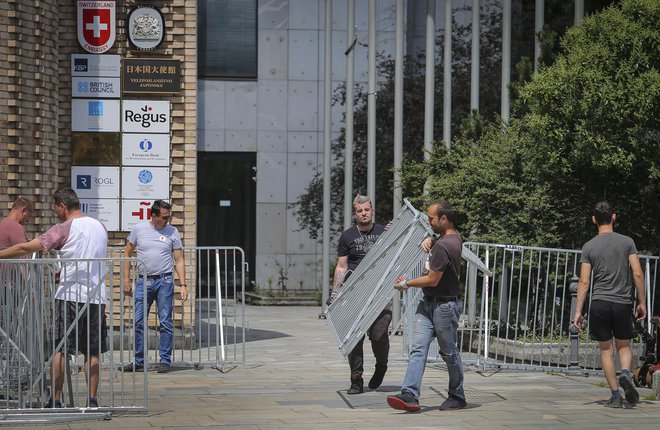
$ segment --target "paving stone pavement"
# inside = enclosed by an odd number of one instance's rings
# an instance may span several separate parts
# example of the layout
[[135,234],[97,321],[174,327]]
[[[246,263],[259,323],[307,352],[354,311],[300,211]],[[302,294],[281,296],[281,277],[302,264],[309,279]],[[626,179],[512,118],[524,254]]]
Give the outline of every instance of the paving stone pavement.
[[[466,367],[465,384],[468,408],[449,412],[437,410],[446,396],[447,372],[439,365],[428,365],[424,378],[421,398],[422,412],[413,414],[387,408],[386,396],[398,392],[406,369],[406,363],[401,356],[401,337],[395,338],[391,351],[390,365],[383,384],[379,389],[352,396],[345,394],[349,384],[348,364],[339,351],[327,321],[318,318],[320,307],[259,307],[247,306],[246,315],[250,330],[266,333],[247,343],[247,363],[223,373],[210,368],[179,370],[166,374],[149,373],[149,405],[147,414],[114,414],[111,420],[48,425],[48,429],[238,429],[242,430],[285,429],[426,429],[547,429],[572,427],[579,429],[660,429],[660,402],[643,400],[652,390],[640,389],[642,401],[634,410],[616,410],[605,408],[601,402],[610,395],[602,377],[570,377],[559,374],[503,371]],[[367,341],[365,345],[365,379],[370,378],[374,363]],[[40,428],[44,426],[21,426],[21,429]]]

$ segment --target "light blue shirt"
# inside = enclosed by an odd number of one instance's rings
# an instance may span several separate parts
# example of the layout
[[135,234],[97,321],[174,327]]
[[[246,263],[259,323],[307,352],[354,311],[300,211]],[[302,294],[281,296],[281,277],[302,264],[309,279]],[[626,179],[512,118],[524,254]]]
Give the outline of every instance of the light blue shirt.
[[149,221],[145,221],[136,225],[131,231],[127,239],[132,244],[136,247],[137,257],[140,260],[139,265],[139,271],[141,275],[157,275],[165,273],[173,272],[174,265],[173,250],[178,249],[182,249],[182,243],[178,230],[173,226],[168,224],[163,229],[156,229]]

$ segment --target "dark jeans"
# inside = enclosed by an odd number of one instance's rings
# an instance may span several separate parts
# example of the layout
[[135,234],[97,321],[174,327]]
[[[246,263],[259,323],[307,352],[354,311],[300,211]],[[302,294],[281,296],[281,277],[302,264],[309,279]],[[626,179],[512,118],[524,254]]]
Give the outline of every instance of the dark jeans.
[[[388,309],[384,309],[379,315],[367,332],[371,342],[372,350],[376,359],[376,370],[384,371],[387,367],[389,351],[390,347],[388,333],[389,325],[392,319],[392,311]],[[361,379],[364,369],[364,359],[363,350],[364,336],[347,357],[351,371],[351,381],[356,381]]]

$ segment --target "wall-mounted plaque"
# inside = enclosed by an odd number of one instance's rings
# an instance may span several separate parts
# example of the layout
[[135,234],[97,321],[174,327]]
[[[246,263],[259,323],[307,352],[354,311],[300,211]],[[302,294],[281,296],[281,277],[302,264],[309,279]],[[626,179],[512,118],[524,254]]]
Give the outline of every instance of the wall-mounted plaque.
[[123,62],[123,93],[159,93],[174,94],[180,92],[181,80],[181,71],[180,60],[162,59],[125,58]]
[[121,162],[120,152],[121,146],[119,133],[74,132],[72,135],[72,165],[85,165],[90,166],[94,165],[115,166],[119,166]]
[[127,18],[127,32],[128,38],[132,45],[138,49],[143,50],[152,50],[158,47],[161,43],[164,37],[165,31],[163,15],[157,8],[150,6],[138,6],[130,11]]

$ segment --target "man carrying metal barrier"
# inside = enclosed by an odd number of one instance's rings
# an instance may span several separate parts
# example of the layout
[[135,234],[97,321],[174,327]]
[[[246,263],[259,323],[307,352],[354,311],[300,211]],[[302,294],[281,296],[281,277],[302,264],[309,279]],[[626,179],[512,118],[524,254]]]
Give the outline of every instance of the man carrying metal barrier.
[[28,222],[33,213],[34,209],[30,200],[21,197],[15,201],[7,217],[0,222],[0,248],[8,247],[19,243],[23,243],[28,241],[25,231],[24,225]]
[[[357,195],[353,202],[356,225],[344,231],[340,237],[338,248],[338,259],[334,275],[332,291],[327,303],[329,305],[335,300],[340,291],[341,287],[385,230],[384,225],[373,223],[372,203],[368,196]],[[389,346],[388,328],[392,318],[392,311],[389,304],[380,314],[367,332],[371,342],[373,352],[376,359],[375,371],[368,385],[370,389],[376,389],[382,384],[387,368],[390,345]],[[348,355],[348,359],[351,373],[350,378],[352,382],[346,394],[359,394],[363,392],[363,385],[364,357],[363,350],[364,336]]]
[[[584,245],[582,249],[580,275],[578,284],[577,303],[574,319],[574,324],[580,331],[583,323],[582,313],[589,289],[590,279],[593,274],[593,284],[588,324],[590,336],[599,342],[601,364],[612,395],[604,406],[614,408],[630,408],[639,401],[639,395],[632,382],[631,368],[632,354],[630,344],[634,330],[632,304],[632,288],[629,277],[631,269],[637,294],[637,305],[633,315],[639,321],[644,320],[647,312],[645,299],[644,276],[634,242],[630,237],[614,232],[613,226],[616,216],[611,206],[606,202],[598,202],[593,211],[592,222],[598,226],[598,234]],[[621,374],[617,380],[612,344],[613,337],[621,365]],[[624,389],[625,401],[619,391],[619,384]]]
[[[172,317],[174,294],[174,284],[173,269],[175,270],[180,283],[182,301],[186,302],[188,295],[185,274],[183,248],[178,230],[168,223],[171,217],[171,204],[157,199],[151,207],[151,219],[135,226],[128,236],[124,256],[130,258],[136,249],[138,258],[140,275],[137,279],[135,289],[135,361],[123,367],[126,372],[142,371],[144,367],[144,300],[146,299],[147,320],[150,308],[155,299],[160,323],[160,361],[157,372],[166,373],[170,371],[173,343],[173,321]],[[133,295],[130,279],[130,262],[124,262],[124,291],[127,296]],[[146,286],[142,284],[146,274]]]
[[64,261],[55,298],[54,344],[55,352],[51,366],[52,389],[50,401],[44,407],[51,408],[58,408],[62,406],[61,400],[66,356],[76,348],[85,356],[85,372],[89,389],[87,407],[98,407],[97,393],[100,371],[99,355],[108,350],[105,310],[106,296],[105,277],[106,267],[103,261],[74,261],[78,259],[106,259],[108,238],[106,229],[98,220],[86,216],[81,212],[79,198],[71,188],[62,188],[53,195],[52,208],[61,221],[44,234],[29,242],[17,244],[5,250],[0,250],[0,258],[14,258],[40,251],[59,250],[59,255]]
[[[461,264],[462,242],[461,236],[454,226],[455,214],[450,204],[443,200],[437,200],[428,207],[428,221],[432,231],[440,236],[430,249],[427,269],[421,277],[410,279],[400,276],[393,288],[402,291],[412,287],[423,288],[423,300],[418,304],[414,319],[413,344],[409,357],[409,362],[400,395],[387,396],[388,405],[394,409],[415,412],[421,409],[418,401],[430,343],[437,337],[441,357],[446,362],[449,378],[449,396],[440,407],[441,410],[461,409],[466,406],[463,384],[463,372],[461,359],[457,344],[458,320],[462,310],[462,294],[459,281]],[[421,246],[429,250],[430,239],[426,239]]]

